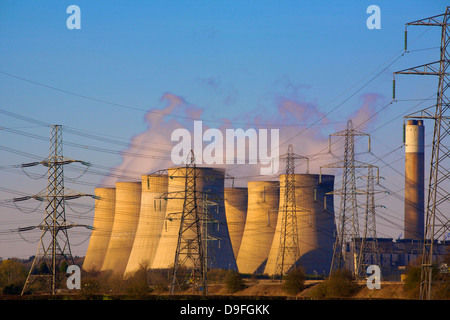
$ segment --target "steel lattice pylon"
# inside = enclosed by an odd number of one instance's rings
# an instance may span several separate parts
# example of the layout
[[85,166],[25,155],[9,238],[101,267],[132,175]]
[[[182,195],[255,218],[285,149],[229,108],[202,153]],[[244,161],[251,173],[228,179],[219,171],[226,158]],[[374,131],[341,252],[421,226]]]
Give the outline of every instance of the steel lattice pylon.
[[[47,194],[27,198],[46,199],[45,217],[39,226],[19,228],[19,231],[27,231],[37,227],[42,230],[36,255],[34,259],[24,286],[22,292],[23,295],[32,283],[39,279],[44,280],[46,287],[50,289],[51,294],[55,294],[62,280],[66,277],[65,270],[59,270],[64,261],[67,265],[74,264],[67,230],[73,227],[80,226],[91,228],[91,227],[84,225],[67,224],[65,213],[65,201],[83,196],[85,194],[65,194],[63,166],[70,163],[79,162],[85,165],[90,165],[83,161],[67,159],[63,157],[62,138],[62,129],[60,125],[51,125],[51,139],[50,154],[48,158],[40,163],[48,168]],[[44,273],[35,273],[37,267],[39,267],[43,264],[49,269]],[[14,201],[19,201],[26,200],[26,198],[18,198]],[[39,163],[31,164],[22,166],[31,166]]]
[[[325,168],[342,168],[343,172],[342,185],[341,189],[330,193],[341,197],[339,214],[336,225],[336,237],[333,252],[333,257],[329,275],[338,270],[347,269],[353,269],[353,273],[356,278],[361,273],[359,262],[359,253],[356,241],[360,237],[358,215],[357,195],[365,195],[366,191],[357,190],[355,172],[356,168],[369,168],[371,165],[355,160],[355,136],[365,136],[369,137],[369,152],[370,150],[370,135],[354,130],[352,120],[348,120],[346,129],[330,135],[329,143],[331,153],[331,136],[341,136],[345,138],[344,155],[344,160],[320,167],[320,172]],[[349,253],[352,263],[350,264],[346,256],[346,246],[349,245]]]
[[282,214],[280,232],[280,242],[276,260],[275,270],[275,274],[279,274],[281,277],[292,268],[296,268],[300,258],[299,239],[298,235],[297,212],[306,210],[298,209],[297,210],[295,188],[295,159],[308,159],[308,158],[294,154],[292,145],[288,145],[288,154],[279,157],[286,160],[285,184],[284,205],[281,214]]
[[[363,279],[366,277],[366,270],[369,265],[375,265],[380,266],[380,260],[376,229],[376,215],[375,194],[377,193],[375,190],[375,181],[379,182],[378,179],[379,176],[378,171],[378,167],[374,166],[368,166],[368,173],[366,177],[367,181],[367,190],[365,208],[364,228],[363,235],[361,239],[359,258],[360,259],[359,264],[360,265],[358,278]],[[376,168],[377,174],[373,173]],[[368,239],[372,240],[368,244]]]
[[[439,61],[426,64],[396,72],[393,74],[404,74],[427,75],[435,75],[439,77],[436,104],[404,118],[427,119],[434,121],[434,132],[433,136],[429,177],[429,184],[426,207],[425,226],[421,272],[420,299],[431,299],[433,257],[433,246],[436,240],[443,238],[450,229],[450,223],[449,219],[450,205],[449,182],[450,174],[449,170],[450,154],[449,146],[450,124],[449,112],[450,102],[447,91],[450,85],[449,72],[450,55],[449,51],[450,37],[450,7],[447,7],[445,13],[431,17],[407,23],[405,27],[412,26],[436,26],[441,27],[441,34],[440,57]],[[405,51],[406,49],[406,33],[405,29]],[[394,100],[395,98],[395,86],[394,88]]]
[[[213,247],[209,247],[208,244],[211,241],[220,241],[221,239],[211,236],[209,231],[209,225],[212,225],[212,227],[219,224],[219,221],[215,220],[210,213],[209,207],[215,207],[218,211],[218,203],[208,200],[208,194],[204,193],[202,199],[202,209],[201,228],[202,242],[204,247],[203,251],[204,257],[204,268],[205,274],[208,270],[208,264],[212,265],[212,264],[215,259],[215,253]],[[204,288],[205,292],[203,293],[207,294],[207,287]],[[210,257],[212,260],[211,262]]]
[[200,172],[197,170],[193,151],[191,151],[187,160],[184,174],[185,180],[185,188],[184,192],[177,192],[171,195],[163,196],[166,199],[170,198],[175,199],[184,199],[183,210],[181,214],[179,231],[175,255],[171,287],[170,293],[173,295],[177,289],[181,288],[185,285],[187,277],[181,275],[182,268],[190,261],[189,269],[192,273],[191,274],[193,293],[197,291],[202,287],[204,296],[207,292],[207,286],[204,251],[205,247],[203,241],[201,219],[197,201],[198,193],[196,189],[196,182]]

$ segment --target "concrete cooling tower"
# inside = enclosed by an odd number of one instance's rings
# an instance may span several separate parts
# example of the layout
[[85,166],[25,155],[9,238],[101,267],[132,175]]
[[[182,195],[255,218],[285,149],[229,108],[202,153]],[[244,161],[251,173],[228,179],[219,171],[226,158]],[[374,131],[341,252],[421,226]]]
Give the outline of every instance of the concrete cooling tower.
[[238,254],[243,235],[246,218],[247,214],[248,194],[248,188],[225,188],[225,210],[228,227],[229,232],[235,258],[237,259]]
[[[295,194],[297,214],[297,228],[300,257],[298,264],[302,267],[306,274],[327,274],[330,269],[333,253],[334,235],[335,229],[333,195],[324,195],[334,190],[334,176],[330,175],[322,175],[322,181],[319,185],[319,175],[311,174],[295,174]],[[280,249],[281,223],[284,203],[285,189],[285,175],[280,175],[280,204],[277,225],[277,229],[274,237],[265,271],[269,275],[276,273],[276,262],[278,253]],[[285,265],[293,266],[295,261],[285,260]]]
[[95,213],[93,225],[94,229],[91,234],[89,245],[85,257],[83,265],[83,269],[87,271],[97,271],[101,270],[107,250],[109,244],[113,223],[115,211],[115,188],[95,188],[95,195],[101,198],[95,200]]
[[238,269],[240,273],[254,274],[255,273],[263,273],[271,247],[275,231],[278,213],[279,199],[279,182],[273,181],[252,181],[248,183],[248,205],[246,222],[238,255],[237,262]]
[[[224,181],[225,175],[222,169],[205,168],[197,167],[196,172],[197,177],[196,182],[196,191],[201,192],[208,193],[207,200],[216,203],[217,205],[206,206],[212,222],[203,224],[203,230],[207,230],[208,237],[207,246],[207,262],[208,268],[230,269],[237,270],[236,263],[229,235],[224,206]],[[166,208],[166,220],[152,266],[153,269],[173,267],[180,225],[180,218],[183,211],[185,183],[186,167],[168,168],[169,181],[168,188],[168,196]],[[198,212],[201,214],[204,208],[201,194],[197,194],[197,200]],[[176,195],[177,199],[170,198],[175,192],[179,192]],[[186,267],[191,267],[187,263]]]
[[142,267],[150,268],[153,262],[165,220],[166,204],[167,202],[158,198],[168,191],[168,175],[156,175],[142,175],[142,185],[141,204],[138,224],[133,245],[125,272],[125,276],[130,275]]
[[115,216],[110,240],[102,268],[102,271],[109,270],[118,275],[123,275],[131,252],[135,237],[140,212],[141,194],[141,182],[116,182],[116,193]]

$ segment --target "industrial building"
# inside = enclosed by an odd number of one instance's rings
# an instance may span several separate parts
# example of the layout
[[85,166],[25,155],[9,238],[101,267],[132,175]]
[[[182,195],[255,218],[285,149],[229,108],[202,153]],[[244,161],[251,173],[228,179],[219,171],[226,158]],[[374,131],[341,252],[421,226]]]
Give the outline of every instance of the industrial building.
[[[406,267],[409,265],[414,265],[419,266],[422,262],[422,257],[423,241],[411,239],[376,238],[375,240],[372,238],[366,238],[365,241],[369,243],[376,241],[378,251],[379,265],[381,269],[382,279],[392,281],[401,281],[401,275],[405,273]],[[436,263],[438,257],[443,257],[450,252],[450,243],[443,241],[435,241],[433,259]],[[373,252],[366,253],[367,264],[372,264]],[[347,244],[347,254],[348,261],[352,261],[352,258],[348,254],[350,252],[349,247],[352,244]],[[361,239],[357,239],[355,242],[357,251],[360,249]]]

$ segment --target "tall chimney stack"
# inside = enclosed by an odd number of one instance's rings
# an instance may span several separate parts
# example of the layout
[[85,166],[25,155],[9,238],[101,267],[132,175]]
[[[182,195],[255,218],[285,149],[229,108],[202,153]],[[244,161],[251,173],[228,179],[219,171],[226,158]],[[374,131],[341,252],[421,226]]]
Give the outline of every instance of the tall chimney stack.
[[405,129],[405,200],[404,223],[404,239],[424,240],[424,200],[425,196],[424,187],[424,127],[421,120],[408,120]]

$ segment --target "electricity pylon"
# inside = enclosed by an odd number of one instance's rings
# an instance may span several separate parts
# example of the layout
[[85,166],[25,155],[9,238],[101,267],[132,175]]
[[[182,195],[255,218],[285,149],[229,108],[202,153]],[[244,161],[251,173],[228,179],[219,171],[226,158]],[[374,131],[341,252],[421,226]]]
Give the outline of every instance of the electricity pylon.
[[[192,282],[193,295],[202,287],[202,294],[206,296],[207,290],[207,284],[205,262],[204,247],[202,232],[202,218],[197,203],[198,197],[203,193],[197,191],[196,184],[200,172],[197,168],[193,151],[191,150],[187,160],[185,168],[178,168],[177,171],[182,172],[179,176],[185,179],[185,191],[169,192],[160,196],[160,198],[166,199],[181,199],[184,201],[180,219],[180,224],[173,268],[172,273],[172,279],[170,293],[172,295],[184,286],[188,280],[186,276],[182,276],[182,269],[189,262],[188,268],[191,273],[190,279]],[[178,215],[181,213],[171,213],[169,220],[174,215]]]
[[[209,231],[209,224],[213,227],[219,227],[219,221],[213,218],[214,217],[210,213],[209,207],[215,207],[218,212],[219,207],[218,203],[208,200],[208,194],[204,193],[202,199],[202,219],[201,228],[202,242],[204,246],[203,250],[205,258],[205,263],[204,267],[206,273],[208,269],[208,264],[212,264],[215,259],[215,255],[213,247],[209,247],[208,244],[211,241],[220,241],[220,239],[211,235]],[[203,288],[206,290],[205,294],[207,294],[207,288]],[[211,261],[209,260],[210,256],[213,260]]]
[[280,156],[280,159],[286,159],[285,182],[284,203],[281,214],[280,241],[279,247],[276,260],[275,270],[275,274],[279,274],[281,277],[292,268],[296,268],[300,258],[299,239],[298,235],[297,212],[306,210],[302,209],[297,210],[295,188],[295,159],[307,159],[307,164],[309,160],[306,157],[294,154],[292,145],[289,145],[287,154]]
[[405,51],[407,47],[406,27],[411,26],[437,26],[441,28],[440,60],[400,71],[394,73],[394,100],[395,98],[395,74],[432,75],[438,76],[438,85],[436,105],[429,107],[418,112],[407,116],[404,118],[427,119],[434,121],[434,128],[429,175],[429,184],[426,207],[425,228],[421,269],[420,299],[431,300],[433,255],[433,246],[435,241],[444,237],[450,231],[450,222],[449,217],[450,207],[449,180],[450,176],[449,169],[450,152],[449,148],[450,120],[449,114],[450,100],[447,91],[450,85],[449,72],[450,55],[449,51],[450,35],[450,7],[447,7],[445,13],[411,22],[405,25]]
[[[327,165],[320,167],[320,175],[323,168],[343,168],[342,188],[339,190],[334,191],[328,194],[340,195],[341,198],[339,214],[336,225],[336,237],[333,252],[333,257],[330,271],[330,275],[335,271],[343,269],[353,269],[353,273],[355,277],[360,273],[359,256],[356,241],[360,236],[359,229],[358,212],[357,195],[366,195],[366,191],[357,189],[355,175],[356,168],[369,168],[371,165],[355,160],[355,136],[367,136],[369,140],[369,152],[370,150],[370,135],[354,130],[352,120],[348,120],[346,129],[330,135],[329,140],[329,152],[331,152],[331,136],[340,136],[345,137],[344,156],[343,160]],[[347,260],[345,248],[348,244],[349,254],[351,258]],[[352,261],[353,268],[351,268],[349,261]]]
[[[377,192],[375,189],[375,181],[378,185],[378,180],[379,174],[375,175],[374,171],[375,169],[379,172],[379,168],[375,166],[368,166],[368,173],[366,177],[367,181],[366,201],[365,206],[364,229],[362,238],[361,238],[359,258],[360,259],[359,264],[360,265],[358,277],[364,279],[366,275],[366,270],[369,265],[376,265],[380,266],[380,260],[376,229],[376,214],[375,195]],[[368,243],[369,238],[372,240]]]
[[[22,291],[22,295],[37,279],[44,280],[51,294],[55,294],[62,280],[66,277],[65,270],[59,270],[63,265],[64,261],[68,265],[74,264],[69,241],[68,229],[75,227],[85,227],[92,230],[92,227],[86,225],[72,224],[67,224],[65,213],[65,201],[83,196],[96,197],[92,195],[70,193],[72,194],[65,194],[63,165],[78,162],[88,166],[87,162],[69,159],[63,157],[62,141],[62,130],[60,125],[51,125],[51,139],[50,154],[48,158],[42,162],[38,162],[22,165],[25,167],[41,164],[48,168],[48,180],[46,194],[27,197],[16,198],[12,201],[21,201],[33,198],[42,201],[45,199],[46,203],[44,220],[37,226],[20,228],[16,231],[26,231],[38,228],[42,230],[36,255],[34,259]],[[43,264],[49,269],[44,273],[36,273],[36,268]]]

